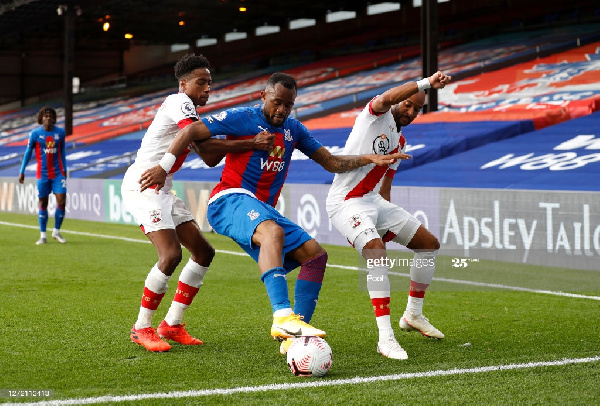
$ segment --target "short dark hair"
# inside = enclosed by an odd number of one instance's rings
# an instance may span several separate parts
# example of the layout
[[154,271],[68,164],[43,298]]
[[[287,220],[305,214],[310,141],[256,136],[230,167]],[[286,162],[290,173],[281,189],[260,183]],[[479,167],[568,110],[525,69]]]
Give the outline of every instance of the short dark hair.
[[203,54],[197,55],[193,53],[184,56],[176,63],[174,69],[175,76],[178,81],[195,70],[195,69],[202,68],[210,69],[210,64],[207,58],[202,55]]
[[288,74],[280,72],[278,72],[271,75],[267,82],[266,86],[267,88],[272,87],[279,83],[286,88],[291,90],[292,89],[297,91],[297,85],[296,81],[294,77]]
[[57,115],[56,110],[48,106],[43,106],[39,111],[37,117],[37,123],[39,124],[43,124],[43,116],[48,112],[53,116],[55,123],[57,120]]

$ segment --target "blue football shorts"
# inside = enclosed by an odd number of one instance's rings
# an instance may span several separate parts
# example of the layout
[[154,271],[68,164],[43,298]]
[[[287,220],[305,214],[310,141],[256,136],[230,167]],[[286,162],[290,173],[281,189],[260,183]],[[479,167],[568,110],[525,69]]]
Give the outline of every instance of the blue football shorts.
[[313,238],[299,226],[279,213],[275,208],[249,195],[238,193],[231,193],[222,196],[208,205],[207,216],[210,225],[216,232],[232,239],[257,262],[260,248],[252,243],[252,237],[257,226],[265,220],[273,220],[284,230],[285,239],[282,255],[285,270],[290,272],[301,264],[291,258],[286,258],[286,254]]
[[42,198],[49,197],[50,193],[59,194],[66,194],[67,191],[66,186],[66,178],[63,176],[59,176],[54,179],[38,179],[37,182],[38,194],[38,198]]

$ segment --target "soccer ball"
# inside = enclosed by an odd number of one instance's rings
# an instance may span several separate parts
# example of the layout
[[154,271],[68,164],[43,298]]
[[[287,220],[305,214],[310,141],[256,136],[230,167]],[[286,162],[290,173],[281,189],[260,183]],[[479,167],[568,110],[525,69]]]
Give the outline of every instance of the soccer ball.
[[311,377],[322,377],[328,372],[332,364],[332,350],[326,341],[322,338],[314,336],[303,336],[295,339],[290,346],[287,353],[287,363],[292,373],[297,376]]

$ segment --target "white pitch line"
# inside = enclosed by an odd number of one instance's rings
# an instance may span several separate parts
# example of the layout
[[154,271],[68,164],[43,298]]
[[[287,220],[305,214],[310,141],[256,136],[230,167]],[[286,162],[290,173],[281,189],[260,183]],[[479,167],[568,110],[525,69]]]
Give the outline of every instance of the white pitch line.
[[[596,362],[600,361],[600,356],[583,358],[567,359],[552,361],[500,365],[460,369],[439,370],[368,377],[356,377],[347,379],[321,380],[306,382],[237,387],[229,388],[179,391],[164,393],[148,393],[144,394],[115,396],[110,395],[86,398],[77,398],[29,403],[19,403],[20,405],[51,406],[76,405],[102,403],[130,402],[154,399],[174,399],[190,397],[201,397],[221,395],[232,395],[238,393],[250,393],[312,388],[362,384],[375,382],[394,381],[418,378],[430,378],[434,377],[482,373],[544,367],[561,366]],[[6,403],[0,406],[15,405],[12,403]]]
[[[498,284],[455,279],[434,277],[433,280],[443,282],[466,285],[490,288],[494,288],[550,295],[556,296],[567,297],[600,301],[600,296],[591,296],[565,292],[533,289],[523,287]],[[131,242],[146,243],[150,244],[150,241],[130,238],[106,235],[83,232],[65,230],[61,229],[61,232],[68,234],[81,235],[102,238],[113,239]],[[331,264],[327,264],[328,267],[368,272],[366,269],[350,266]],[[243,256],[247,256],[245,252],[240,252],[216,249],[216,252],[230,255]],[[25,228],[38,229],[38,227],[0,221],[0,225],[5,225]],[[410,277],[410,274],[390,271],[388,274],[403,277]]]

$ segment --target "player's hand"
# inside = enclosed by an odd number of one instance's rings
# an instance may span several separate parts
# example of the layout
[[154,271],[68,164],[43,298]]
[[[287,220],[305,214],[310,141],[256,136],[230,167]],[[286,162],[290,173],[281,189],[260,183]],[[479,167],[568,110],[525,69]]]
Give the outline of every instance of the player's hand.
[[18,180],[20,184],[23,184],[24,182],[25,175],[23,174],[19,174]]
[[445,87],[451,80],[451,76],[447,75],[440,71],[439,71],[434,74],[428,78],[430,82],[432,88],[436,89],[440,89]]
[[141,176],[139,181],[140,185],[140,191],[142,192],[148,188],[156,184],[156,193],[158,194],[160,189],[164,186],[167,174],[163,168],[159,165],[158,165],[145,171]]
[[379,166],[394,164],[398,160],[407,160],[413,157],[407,154],[398,152],[393,154],[383,155],[372,154],[372,162]]
[[273,147],[275,138],[275,134],[270,133],[267,131],[262,131],[254,136],[253,141],[253,149],[258,150],[269,150]]

